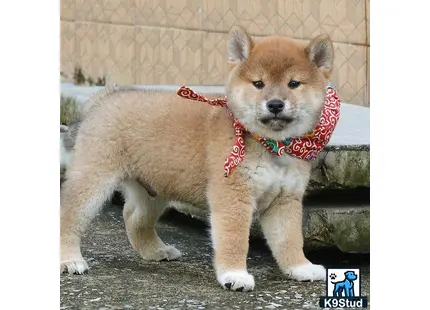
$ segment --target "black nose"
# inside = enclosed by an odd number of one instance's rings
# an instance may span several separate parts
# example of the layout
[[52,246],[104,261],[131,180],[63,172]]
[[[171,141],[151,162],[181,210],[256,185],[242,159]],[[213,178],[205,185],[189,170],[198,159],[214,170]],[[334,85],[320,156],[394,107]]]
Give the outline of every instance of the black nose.
[[276,114],[282,111],[283,110],[285,105],[283,101],[276,99],[275,100],[271,100],[267,102],[267,109],[272,113]]

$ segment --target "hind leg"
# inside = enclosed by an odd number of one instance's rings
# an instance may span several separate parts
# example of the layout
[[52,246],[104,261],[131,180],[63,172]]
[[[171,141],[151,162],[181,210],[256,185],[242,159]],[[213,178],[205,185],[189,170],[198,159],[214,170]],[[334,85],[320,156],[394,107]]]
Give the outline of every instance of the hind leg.
[[157,261],[164,260],[174,260],[179,258],[182,254],[175,247],[166,245],[159,237],[156,231],[156,224],[159,218],[165,210],[167,203],[164,199],[159,196],[155,197],[151,197],[146,190],[137,182],[133,180],[128,180],[123,183],[123,190],[125,198],[125,202],[123,214],[127,233],[130,242],[135,250],[137,250],[144,260],[153,260]]
[[88,266],[81,254],[80,245],[81,237],[88,225],[95,216],[104,203],[112,194],[118,183],[117,179],[105,175],[80,172],[70,173],[64,183],[61,192],[61,221],[60,232],[61,254],[60,273],[67,272],[70,274],[83,274],[88,270]]

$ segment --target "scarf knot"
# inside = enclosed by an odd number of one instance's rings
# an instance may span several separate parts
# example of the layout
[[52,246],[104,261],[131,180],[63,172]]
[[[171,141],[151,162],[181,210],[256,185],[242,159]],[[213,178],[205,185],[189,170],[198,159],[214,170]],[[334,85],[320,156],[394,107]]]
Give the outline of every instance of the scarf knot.
[[[302,137],[290,138],[280,141],[273,140],[261,137],[251,132],[251,135],[273,154],[281,157],[285,152],[290,155],[305,160],[312,160],[316,159],[317,155],[322,151],[329,141],[339,119],[340,113],[340,101],[334,88],[330,82],[326,88],[326,96],[325,101],[318,124],[313,130]],[[245,153],[244,133],[246,129],[235,117],[227,105],[227,98],[209,99],[196,93],[186,86],[182,86],[177,93],[180,97],[196,101],[205,102],[212,106],[219,106],[225,108],[229,114],[233,119],[233,127],[235,131],[235,142],[231,151],[224,164],[224,176],[229,176],[236,167],[243,161]]]

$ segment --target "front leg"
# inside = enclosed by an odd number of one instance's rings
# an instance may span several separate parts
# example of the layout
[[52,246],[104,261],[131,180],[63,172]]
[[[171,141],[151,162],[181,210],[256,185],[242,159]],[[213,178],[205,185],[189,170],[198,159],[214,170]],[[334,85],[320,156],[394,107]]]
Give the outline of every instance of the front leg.
[[305,281],[324,280],[326,275],[325,268],[320,265],[315,265],[308,261],[305,256],[303,250],[302,217],[302,203],[300,198],[293,195],[289,195],[283,191],[260,216],[260,221],[264,235],[273,254],[282,272],[294,279],[300,281]]
[[247,188],[239,183],[224,179],[221,182],[217,181],[210,184],[208,188],[208,199],[211,210],[211,229],[214,252],[214,265],[218,282],[226,289],[238,291],[252,291],[255,285],[253,276],[247,272],[247,257],[249,242],[249,235],[253,212],[255,204],[252,199]]

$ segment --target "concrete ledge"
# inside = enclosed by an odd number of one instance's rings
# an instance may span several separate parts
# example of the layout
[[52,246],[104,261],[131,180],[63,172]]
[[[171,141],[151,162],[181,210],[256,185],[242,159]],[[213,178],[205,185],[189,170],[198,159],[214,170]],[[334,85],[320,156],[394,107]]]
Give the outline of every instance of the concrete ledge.
[[323,246],[334,245],[344,252],[353,253],[370,253],[370,211],[369,206],[354,206],[339,208],[328,208],[323,206],[318,208],[305,208],[304,221],[304,231],[305,245],[314,248]]
[[[303,231],[305,242],[305,247],[312,248],[321,248],[334,246],[347,253],[370,253],[370,212],[369,205],[359,205],[355,204],[339,206],[327,204],[323,204],[319,206],[310,206],[305,204],[304,208],[303,225]],[[173,202],[169,205],[175,209],[196,219],[208,223],[208,213],[191,205],[178,202]],[[257,237],[264,237],[257,222],[254,222],[251,231],[251,235]]]
[[325,189],[344,189],[362,187],[370,187],[370,166],[369,147],[367,146],[349,147],[347,146],[342,149],[336,149],[329,147],[323,152],[319,156],[313,165],[312,175],[308,187],[308,191],[315,191]]

